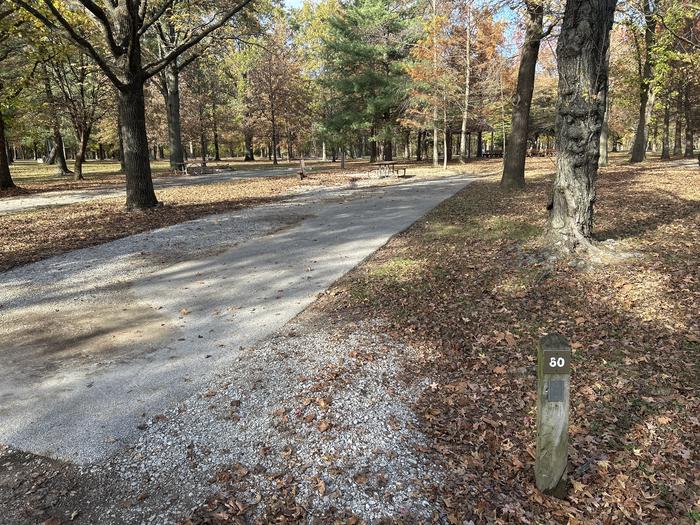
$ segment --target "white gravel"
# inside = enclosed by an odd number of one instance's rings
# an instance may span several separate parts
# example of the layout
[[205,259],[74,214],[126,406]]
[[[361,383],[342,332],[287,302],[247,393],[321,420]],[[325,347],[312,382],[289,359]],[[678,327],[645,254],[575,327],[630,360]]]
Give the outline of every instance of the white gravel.
[[[174,523],[200,506],[209,495],[227,487],[214,481],[214,474],[221,471],[246,472],[229,496],[250,505],[250,518],[261,514],[279,494],[278,473],[288,478],[297,491],[295,501],[308,511],[306,523],[340,508],[372,524],[384,518],[399,517],[415,521],[441,515],[445,511],[426,499],[431,487],[440,482],[441,474],[415,449],[425,442],[409,403],[427,386],[425,381],[408,386],[396,377],[403,360],[409,358],[411,350],[381,334],[381,325],[361,326],[345,337],[302,321],[285,326],[285,333],[243,353],[235,364],[221,373],[203,391],[149,422],[136,443],[107,463],[80,469],[98,485],[108,488],[108,496],[92,512],[101,517],[101,523]],[[330,428],[321,433],[316,426],[322,420],[331,422]],[[325,409],[318,405],[319,397],[329,402]],[[311,413],[317,417],[308,424],[304,418]],[[361,358],[367,353],[374,354],[371,362]],[[131,499],[133,506],[122,503]],[[321,480],[326,489],[319,490]]]

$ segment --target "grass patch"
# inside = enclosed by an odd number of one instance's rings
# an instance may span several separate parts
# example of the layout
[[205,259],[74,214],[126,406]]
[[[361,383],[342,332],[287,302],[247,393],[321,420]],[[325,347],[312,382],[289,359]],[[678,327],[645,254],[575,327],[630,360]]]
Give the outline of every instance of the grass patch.
[[369,274],[371,278],[388,280],[397,282],[406,281],[414,277],[420,267],[420,262],[410,258],[396,257],[375,267],[370,270]]
[[541,234],[542,228],[524,221],[501,216],[487,217],[482,220],[468,220],[463,223],[457,224],[438,220],[430,223],[426,228],[425,235],[433,240],[438,239],[455,240],[466,239],[491,240],[501,239],[526,240]]

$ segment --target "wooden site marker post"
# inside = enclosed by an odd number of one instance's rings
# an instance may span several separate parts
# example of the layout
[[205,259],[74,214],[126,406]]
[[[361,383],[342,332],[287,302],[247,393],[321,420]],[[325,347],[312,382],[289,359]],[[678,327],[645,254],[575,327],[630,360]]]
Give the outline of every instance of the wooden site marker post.
[[537,365],[538,375],[537,398],[537,446],[535,470],[536,487],[544,493],[560,498],[565,498],[567,485],[569,402],[571,355],[571,348],[566,339],[558,334],[549,334],[539,340]]

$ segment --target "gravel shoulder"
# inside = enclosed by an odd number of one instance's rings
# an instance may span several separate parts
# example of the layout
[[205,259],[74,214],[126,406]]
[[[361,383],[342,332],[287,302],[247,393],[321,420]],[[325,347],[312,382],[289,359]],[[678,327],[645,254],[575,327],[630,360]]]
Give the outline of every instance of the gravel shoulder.
[[399,373],[406,361],[411,359],[411,349],[393,341],[379,324],[336,327],[329,318],[303,314],[266,342],[241,352],[233,364],[222,370],[197,392],[161,414],[145,420],[137,440],[107,461],[82,466],[23,453],[14,449],[0,448],[0,508],[12,523],[35,523],[48,519],[78,523],[221,523],[269,523],[284,519],[294,522],[325,523],[338,519],[377,523],[384,519],[397,519],[407,523],[430,522],[445,514],[432,496],[442,477],[424,454],[425,441],[409,403],[427,386],[424,379],[412,381]]

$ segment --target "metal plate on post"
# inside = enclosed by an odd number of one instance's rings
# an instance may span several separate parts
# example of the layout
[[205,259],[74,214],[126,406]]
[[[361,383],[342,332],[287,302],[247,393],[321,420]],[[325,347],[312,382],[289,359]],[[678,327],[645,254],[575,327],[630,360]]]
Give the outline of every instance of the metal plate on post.
[[543,372],[546,374],[569,374],[571,368],[570,364],[571,352],[566,350],[544,350],[543,355]]
[[565,380],[548,380],[548,386],[547,401],[552,402],[560,402],[564,401]]

